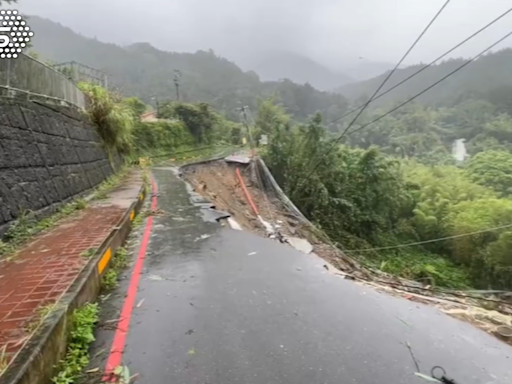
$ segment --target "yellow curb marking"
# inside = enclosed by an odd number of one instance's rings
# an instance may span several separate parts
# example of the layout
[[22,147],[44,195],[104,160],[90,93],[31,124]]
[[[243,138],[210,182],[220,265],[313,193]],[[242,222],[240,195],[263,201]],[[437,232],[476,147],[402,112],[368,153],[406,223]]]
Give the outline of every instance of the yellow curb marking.
[[142,192],[139,197],[140,200],[143,200],[144,196]]
[[135,212],[133,209],[130,214],[130,219],[132,222],[135,216]]
[[102,273],[108,264],[109,260],[111,259],[112,253],[110,246],[105,253],[103,255],[100,260],[98,264],[98,269],[100,274],[102,274]]

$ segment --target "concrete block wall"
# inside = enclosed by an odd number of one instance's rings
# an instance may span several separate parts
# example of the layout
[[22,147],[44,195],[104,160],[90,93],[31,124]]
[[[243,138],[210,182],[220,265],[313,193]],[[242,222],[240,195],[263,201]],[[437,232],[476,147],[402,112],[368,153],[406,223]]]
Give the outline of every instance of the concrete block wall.
[[96,186],[111,175],[114,170],[94,128],[80,112],[70,108],[53,106],[29,102],[0,99],[0,237],[11,223],[24,211],[33,211],[42,216],[60,204]]

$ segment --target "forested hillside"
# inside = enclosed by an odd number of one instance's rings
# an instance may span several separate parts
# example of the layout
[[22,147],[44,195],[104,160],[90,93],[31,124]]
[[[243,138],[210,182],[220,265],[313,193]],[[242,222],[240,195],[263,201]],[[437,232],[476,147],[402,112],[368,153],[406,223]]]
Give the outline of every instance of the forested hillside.
[[185,53],[163,52],[146,43],[135,44],[125,48],[112,44],[108,44],[76,34],[70,29],[46,19],[31,16],[31,28],[35,31],[34,50],[44,58],[57,62],[75,61],[109,73],[111,82],[117,86],[122,94],[129,96],[136,96],[148,103],[154,104],[152,97],[162,100],[172,99],[176,96],[173,79],[175,69],[182,71],[181,90],[182,100],[193,102],[207,102],[233,119],[237,118],[236,108],[246,104],[255,109],[257,97],[277,94],[289,113],[293,114],[297,119],[303,119],[319,110],[332,119],[339,115],[346,109],[347,102],[343,96],[318,91],[309,85],[299,85],[287,80],[276,82],[261,82],[256,72],[244,72],[235,64],[218,56],[212,51],[199,51],[195,53]]
[[[458,110],[430,110],[416,104],[405,107],[387,120],[385,125],[350,135],[348,145],[334,145],[329,139],[320,115],[313,116],[307,124],[294,126],[281,108],[270,101],[260,104],[257,122],[258,133],[264,132],[272,139],[263,154],[278,182],[303,213],[353,257],[375,268],[433,285],[457,288],[512,288],[512,199],[512,119],[507,115],[494,114],[492,105],[476,102]],[[456,166],[448,151],[450,139],[461,134],[472,136],[470,149],[473,156],[465,163]]]
[[[417,100],[428,105],[441,106],[452,106],[468,99],[481,99],[493,101],[498,101],[502,96],[512,94],[512,49],[508,48],[497,52],[484,55],[419,97]],[[381,105],[403,100],[418,93],[456,69],[469,59],[458,58],[448,60],[428,68],[391,92],[375,101],[372,105]],[[386,77],[387,73],[369,80],[347,85],[338,89],[342,94],[352,99],[363,99],[371,96]],[[382,89],[380,93],[384,92],[425,66],[423,63],[397,70]]]
[[453,107],[445,107],[435,108],[414,102],[407,104],[390,114],[370,125],[365,127],[370,122],[382,116],[387,112],[389,108],[379,108],[363,113],[347,134],[345,143],[367,149],[373,145],[379,146],[384,153],[404,158],[414,158],[426,164],[450,164],[454,163],[452,156],[452,143],[458,139],[464,139],[470,157],[482,151],[492,149],[512,151],[512,117],[506,112],[512,112],[512,99],[507,104],[507,98],[502,98],[495,104],[485,100],[467,100]]

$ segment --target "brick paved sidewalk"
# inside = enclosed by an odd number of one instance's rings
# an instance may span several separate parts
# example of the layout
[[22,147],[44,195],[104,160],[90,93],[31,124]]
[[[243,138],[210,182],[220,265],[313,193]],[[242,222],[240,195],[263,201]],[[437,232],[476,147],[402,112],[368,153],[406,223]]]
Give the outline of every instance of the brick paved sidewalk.
[[96,249],[101,245],[121,219],[126,212],[126,208],[121,205],[105,205],[89,206],[76,215],[64,220],[48,232],[36,237],[11,260],[0,262],[0,351],[6,346],[6,358],[9,362],[23,346],[30,335],[30,325],[41,316],[41,308],[50,304],[55,303],[68,288],[90,259],[80,255],[85,251],[92,248]]

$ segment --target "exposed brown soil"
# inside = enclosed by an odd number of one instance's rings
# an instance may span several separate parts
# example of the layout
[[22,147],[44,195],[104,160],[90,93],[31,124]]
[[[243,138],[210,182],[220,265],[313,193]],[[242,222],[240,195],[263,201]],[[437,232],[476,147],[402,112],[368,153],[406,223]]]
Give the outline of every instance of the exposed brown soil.
[[[214,204],[217,209],[229,212],[236,221],[242,226],[244,230],[249,230],[264,235],[265,231],[261,226],[244,196],[242,188],[235,173],[236,167],[223,162],[213,162],[208,164],[204,164],[197,166],[191,166],[184,168],[184,177],[192,186],[194,190],[206,198]],[[242,170],[243,176],[247,183],[247,187],[253,195],[256,203],[260,208],[260,195],[259,191],[247,178],[247,169]],[[262,215],[268,214],[264,207],[261,207]]]
[[239,164],[231,164],[224,161],[216,161],[210,163],[188,166],[183,169],[183,175],[186,181],[190,183],[194,190],[212,202],[217,209],[229,212],[236,221],[241,225],[244,230],[250,231],[266,237],[266,231],[249,204],[236,174],[236,168],[239,168],[247,188],[262,218],[266,221],[279,225],[279,232],[285,236],[293,236],[307,239],[314,246],[312,251],[337,268],[348,273],[366,275],[365,271],[357,270],[351,262],[341,257],[341,252],[333,246],[323,243],[307,228],[300,224],[298,220],[288,213],[278,200],[260,190],[257,177],[251,166]]

